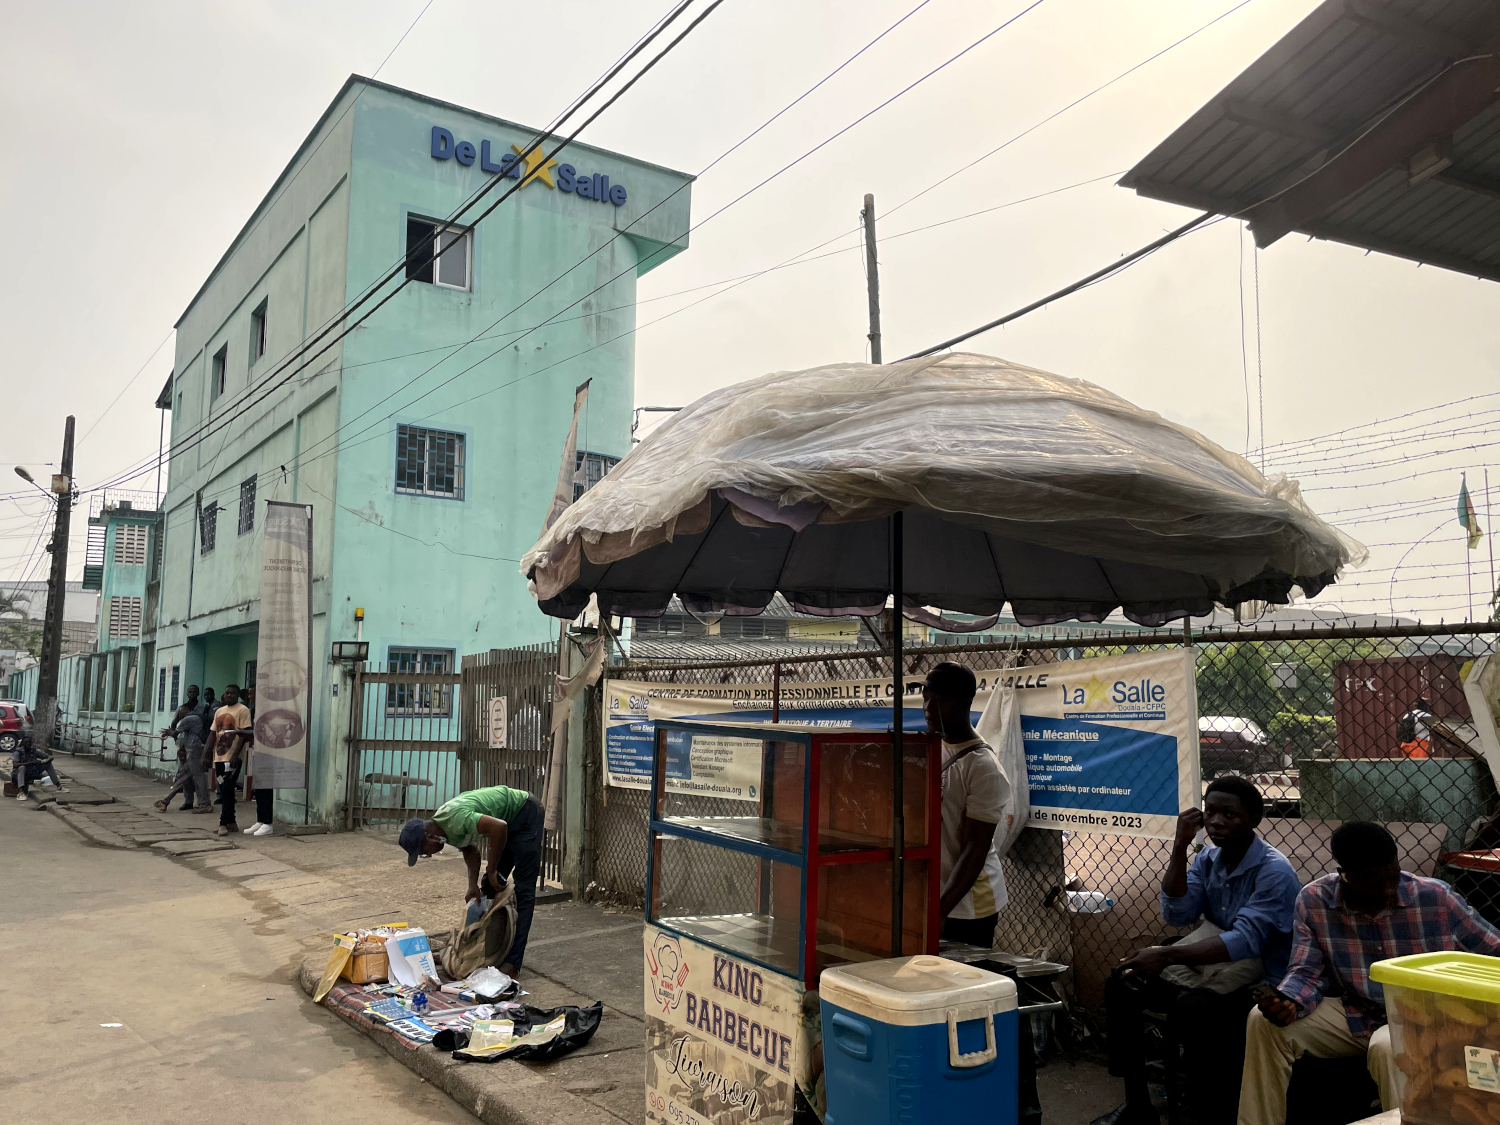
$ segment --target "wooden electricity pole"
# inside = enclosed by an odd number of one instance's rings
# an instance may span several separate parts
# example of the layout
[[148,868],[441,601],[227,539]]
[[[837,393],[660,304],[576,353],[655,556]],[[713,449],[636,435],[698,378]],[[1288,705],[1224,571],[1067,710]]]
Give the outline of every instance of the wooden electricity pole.
[[51,489],[55,496],[56,510],[52,542],[48,548],[52,555],[52,563],[41,652],[33,736],[35,744],[44,749],[50,746],[55,730],[59,669],[65,608],[70,516],[73,487],[72,475],[75,420],[72,415],[66,418],[61,464],[61,474],[53,478]]
[[865,237],[869,315],[869,338],[871,362],[878,365],[882,363],[878,269],[876,245],[874,201],[873,194],[865,194],[862,215]]

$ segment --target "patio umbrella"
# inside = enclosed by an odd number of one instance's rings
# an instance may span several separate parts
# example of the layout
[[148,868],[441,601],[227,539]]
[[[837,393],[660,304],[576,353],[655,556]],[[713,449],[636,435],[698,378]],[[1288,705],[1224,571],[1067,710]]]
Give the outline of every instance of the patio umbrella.
[[[877,615],[891,598],[909,615],[930,607],[982,616],[1009,609],[1021,625],[1102,620],[1115,611],[1147,627],[1247,601],[1288,602],[1295,588],[1312,597],[1367,555],[1363,547],[1315,515],[1286,477],[1266,478],[1243,458],[1096,385],[980,355],[957,353],[884,365],[846,364],[764,375],[708,394],[669,418],[548,528],[520,564],[544,613],[576,618],[595,595],[602,615],[660,615],[675,594],[690,612],[746,615],[760,613],[778,590],[799,611],[828,615]],[[898,767],[893,885],[900,888],[902,836]],[[892,720],[899,763],[903,697],[897,688]],[[902,675],[900,628],[892,630],[897,683]],[[900,895],[894,895],[893,935],[900,934]]]

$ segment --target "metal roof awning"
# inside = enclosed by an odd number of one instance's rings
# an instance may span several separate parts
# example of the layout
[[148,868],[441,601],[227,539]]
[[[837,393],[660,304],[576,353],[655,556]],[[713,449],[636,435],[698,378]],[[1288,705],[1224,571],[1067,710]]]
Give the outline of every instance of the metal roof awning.
[[1490,0],[1327,0],[1127,173],[1120,184],[1148,197],[1245,219],[1261,248],[1294,231],[1500,281],[1500,5]]

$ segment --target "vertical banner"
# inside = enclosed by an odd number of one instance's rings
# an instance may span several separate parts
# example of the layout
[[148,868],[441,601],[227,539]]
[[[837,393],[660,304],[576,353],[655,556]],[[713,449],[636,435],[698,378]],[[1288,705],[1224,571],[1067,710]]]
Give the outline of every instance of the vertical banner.
[[307,729],[312,666],[311,623],[312,508],[306,505],[272,501],[267,504],[260,586],[261,603],[257,655],[255,739],[250,772],[256,788],[305,788],[307,783]]

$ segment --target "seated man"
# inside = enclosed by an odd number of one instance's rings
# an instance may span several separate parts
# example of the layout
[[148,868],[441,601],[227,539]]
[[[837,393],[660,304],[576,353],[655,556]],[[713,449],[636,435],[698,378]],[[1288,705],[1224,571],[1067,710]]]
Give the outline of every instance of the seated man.
[[[1238,1102],[1245,1015],[1252,1006],[1251,986],[1282,977],[1290,951],[1293,910],[1301,881],[1287,859],[1254,832],[1263,815],[1263,798],[1253,784],[1239,776],[1221,776],[1207,786],[1203,811],[1189,809],[1180,814],[1172,852],[1161,885],[1160,910],[1168,925],[1187,926],[1204,919],[1210,936],[1191,935],[1175,945],[1147,947],[1126,958],[1105,985],[1110,1073],[1126,1080],[1126,1103],[1096,1119],[1092,1125],[1134,1125],[1158,1120],[1145,1079],[1143,1010],[1166,1011],[1169,1039],[1183,1048],[1191,1098],[1204,1125],[1232,1124]],[[1218,966],[1225,968],[1193,974],[1174,972],[1175,984],[1159,976],[1167,966]],[[1212,841],[1187,865],[1187,849],[1201,827]]]
[[50,755],[35,746],[30,735],[22,735],[20,741],[12,752],[12,782],[17,791],[17,799],[23,801],[28,799],[30,783],[45,775],[51,780],[56,792],[67,793],[68,789],[62,785]]
[[1332,834],[1332,851],[1338,872],[1312,881],[1297,897],[1294,942],[1288,972],[1275,991],[1265,990],[1247,1019],[1244,1076],[1239,1112],[1239,1125],[1285,1125],[1286,1093],[1294,1061],[1305,1053],[1324,1058],[1365,1055],[1384,1110],[1397,1107],[1397,1076],[1386,1018],[1383,987],[1370,979],[1369,968],[1374,961],[1432,951],[1461,950],[1493,956],[1500,955],[1500,935],[1445,883],[1401,871],[1395,839],[1383,826],[1368,822],[1347,822]]

